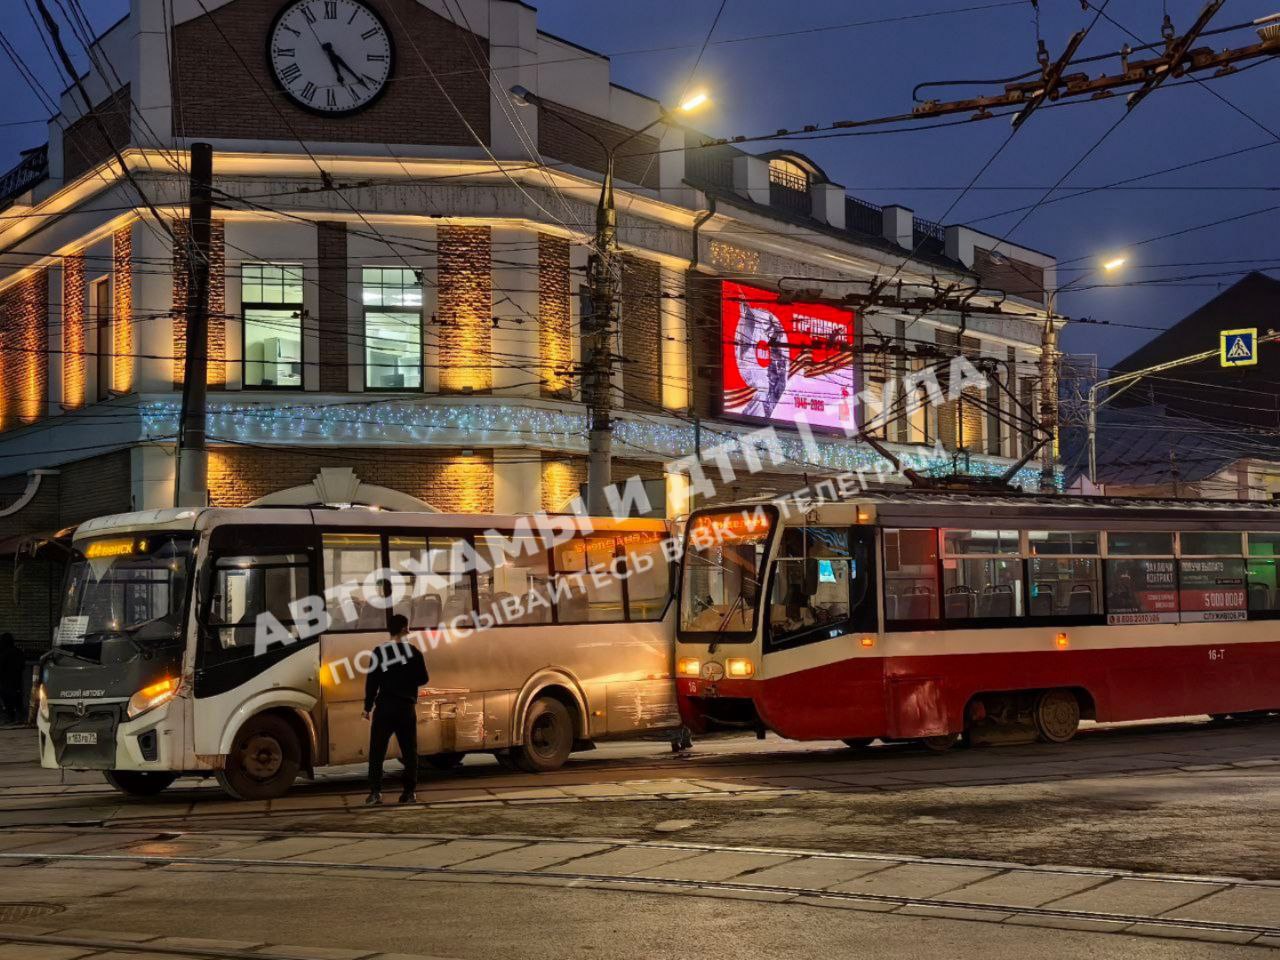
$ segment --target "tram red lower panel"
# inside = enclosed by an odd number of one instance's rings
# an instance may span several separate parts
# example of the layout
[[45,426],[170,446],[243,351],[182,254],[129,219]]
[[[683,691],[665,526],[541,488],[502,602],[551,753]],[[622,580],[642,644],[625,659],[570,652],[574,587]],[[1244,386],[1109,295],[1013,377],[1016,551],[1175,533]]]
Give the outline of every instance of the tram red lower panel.
[[913,738],[961,731],[969,699],[980,693],[1057,688],[1078,688],[1091,698],[1097,720],[1112,721],[1280,709],[1280,643],[1239,643],[1226,646],[1154,647],[882,658],[855,658],[766,680],[719,682],[712,691],[702,680],[680,680],[677,688],[683,717],[695,730],[702,728],[708,697],[749,697],[765,726],[784,737],[801,740],[871,737]]

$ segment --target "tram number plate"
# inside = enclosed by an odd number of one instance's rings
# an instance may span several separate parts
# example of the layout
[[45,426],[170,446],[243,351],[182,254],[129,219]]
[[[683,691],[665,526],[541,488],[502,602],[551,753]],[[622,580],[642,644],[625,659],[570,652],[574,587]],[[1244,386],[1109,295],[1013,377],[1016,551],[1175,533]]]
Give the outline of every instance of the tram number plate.
[[70,745],[96,745],[98,741],[98,735],[96,731],[68,732],[66,742]]

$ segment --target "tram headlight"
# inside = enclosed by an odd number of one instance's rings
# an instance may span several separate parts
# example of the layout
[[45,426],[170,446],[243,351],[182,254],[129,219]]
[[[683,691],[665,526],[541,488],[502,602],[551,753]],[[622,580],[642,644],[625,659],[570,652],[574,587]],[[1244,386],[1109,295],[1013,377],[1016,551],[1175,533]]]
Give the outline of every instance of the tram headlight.
[[136,692],[129,700],[127,710],[128,714],[131,719],[162,705],[173,699],[179,691],[180,685],[180,678],[168,677]]
[[740,679],[750,678],[754,675],[755,669],[753,662],[751,660],[743,658],[729,658],[725,660],[726,676],[731,678]]
[[684,657],[678,659],[676,670],[678,675],[686,677],[692,677],[697,678],[700,674],[701,666],[700,659],[693,657]]

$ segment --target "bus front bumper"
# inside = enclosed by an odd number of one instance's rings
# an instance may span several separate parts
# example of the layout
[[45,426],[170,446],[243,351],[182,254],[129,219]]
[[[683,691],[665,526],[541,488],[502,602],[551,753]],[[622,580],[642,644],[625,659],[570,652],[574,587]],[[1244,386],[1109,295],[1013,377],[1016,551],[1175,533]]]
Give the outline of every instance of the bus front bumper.
[[49,717],[40,716],[37,723],[41,766],[50,769],[163,771],[181,769],[181,735],[175,735],[173,720],[180,716],[178,701],[172,701],[132,719],[127,718],[125,701],[89,701],[82,703],[52,702],[48,704]]

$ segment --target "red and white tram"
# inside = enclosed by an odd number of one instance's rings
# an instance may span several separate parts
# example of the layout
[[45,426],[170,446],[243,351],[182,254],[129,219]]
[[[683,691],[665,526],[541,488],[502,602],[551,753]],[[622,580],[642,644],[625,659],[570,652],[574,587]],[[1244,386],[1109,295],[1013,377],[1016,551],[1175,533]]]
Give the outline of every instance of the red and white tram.
[[976,725],[1033,723],[1043,739],[1062,742],[1075,734],[1080,718],[1114,721],[1203,714],[1236,715],[1280,708],[1280,506],[1261,504],[929,493],[883,494],[786,511],[768,502],[707,509],[692,514],[685,535],[677,651],[678,696],[684,721],[697,733],[720,728],[766,729],[792,739],[919,739],[943,749]]

